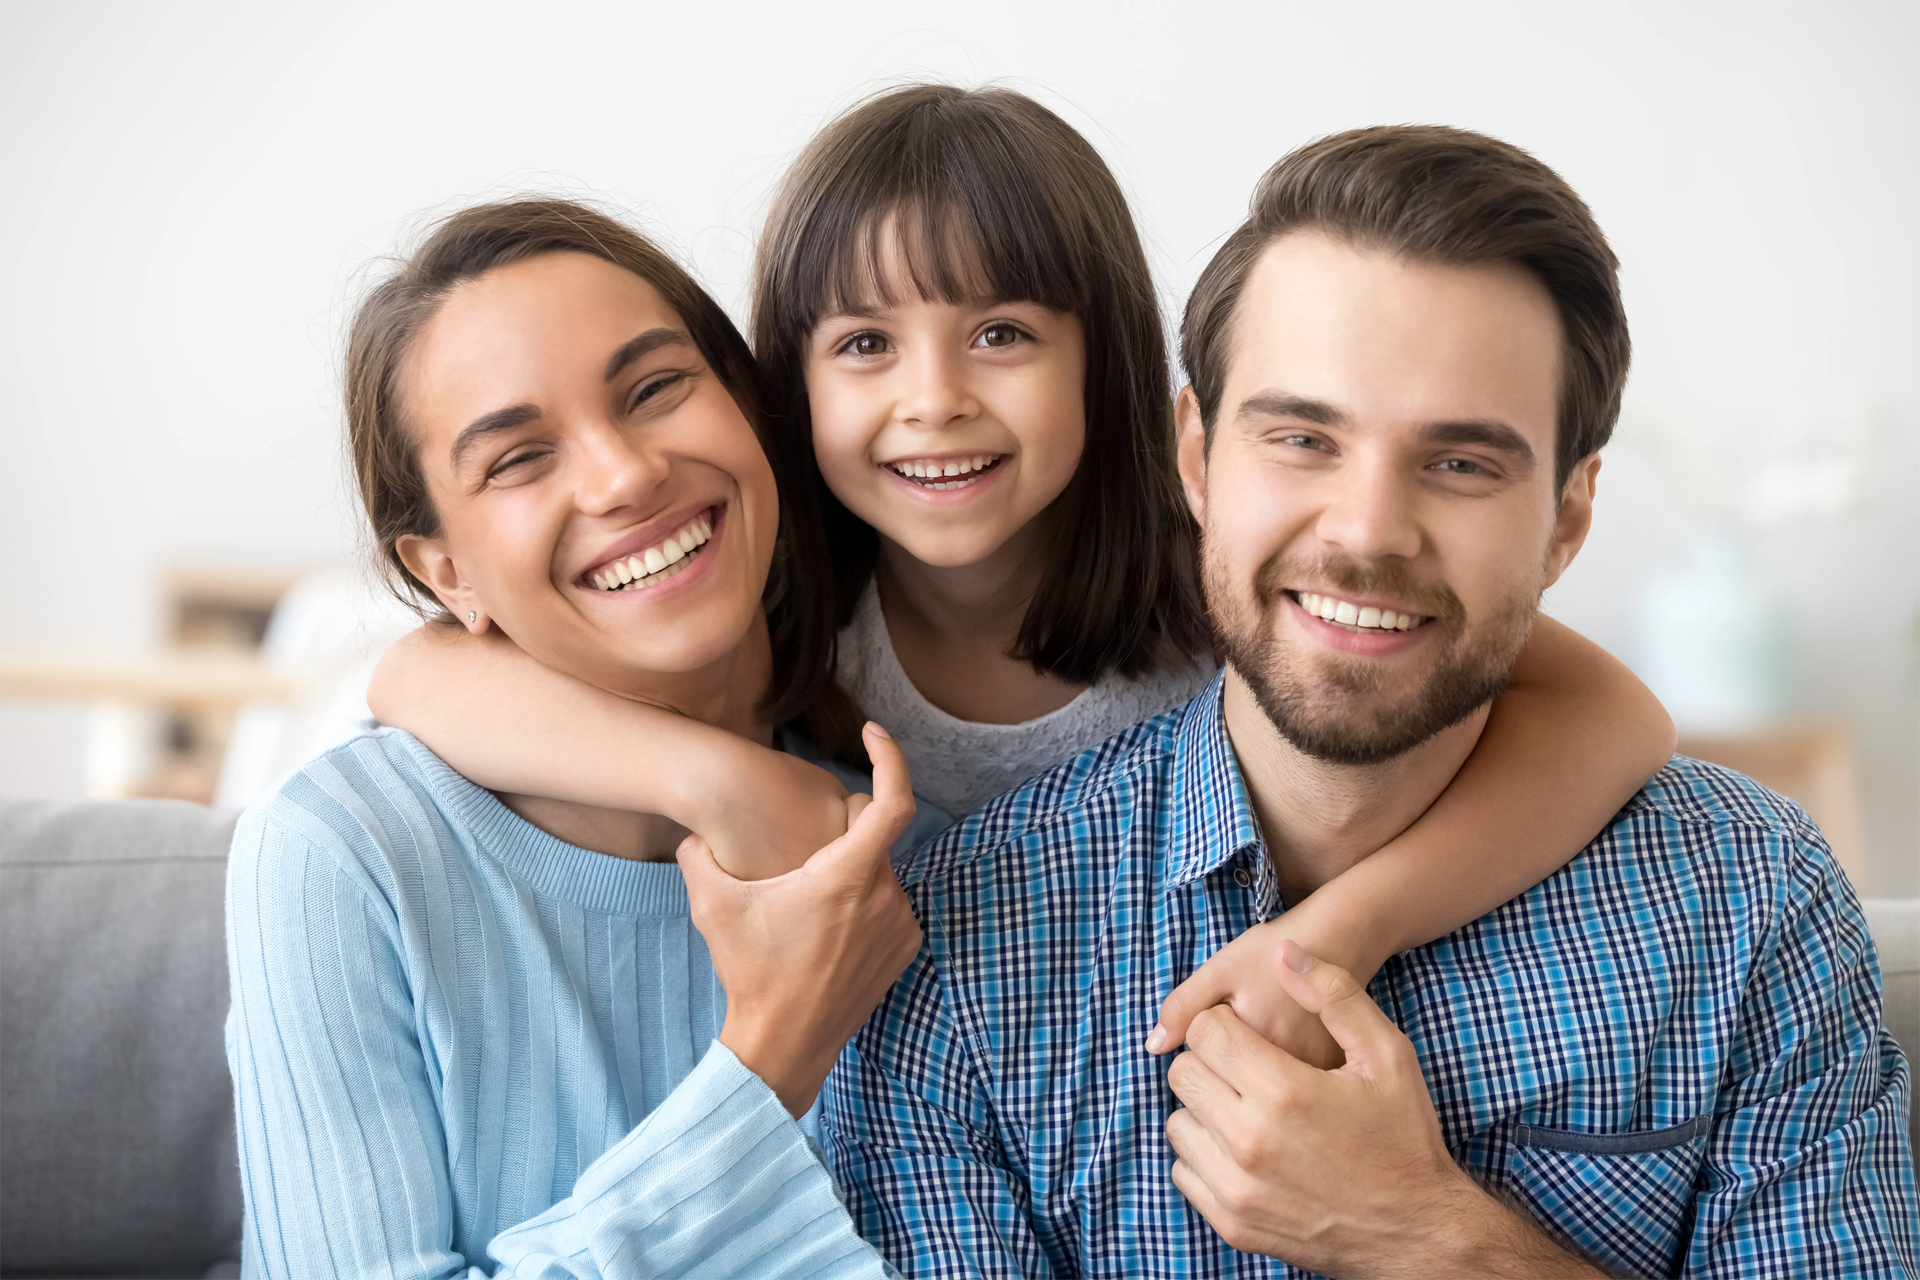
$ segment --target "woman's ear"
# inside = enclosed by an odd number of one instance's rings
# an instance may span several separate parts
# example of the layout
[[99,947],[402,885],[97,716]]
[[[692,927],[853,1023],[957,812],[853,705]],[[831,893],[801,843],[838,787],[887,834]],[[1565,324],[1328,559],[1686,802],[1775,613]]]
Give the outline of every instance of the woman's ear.
[[471,634],[481,634],[489,628],[491,619],[475,597],[474,589],[460,574],[452,557],[438,540],[407,533],[396,541],[396,550],[409,572],[431,589],[442,604]]

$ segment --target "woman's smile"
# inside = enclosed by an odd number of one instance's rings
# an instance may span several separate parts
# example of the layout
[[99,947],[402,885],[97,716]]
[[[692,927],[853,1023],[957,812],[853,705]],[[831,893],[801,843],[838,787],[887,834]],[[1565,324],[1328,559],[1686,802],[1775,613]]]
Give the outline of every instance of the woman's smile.
[[709,554],[724,522],[725,502],[690,508],[684,508],[648,523],[618,540],[594,566],[576,578],[576,585],[602,595],[618,595],[628,600],[644,595],[655,600],[670,581],[683,588],[703,575],[712,558]]

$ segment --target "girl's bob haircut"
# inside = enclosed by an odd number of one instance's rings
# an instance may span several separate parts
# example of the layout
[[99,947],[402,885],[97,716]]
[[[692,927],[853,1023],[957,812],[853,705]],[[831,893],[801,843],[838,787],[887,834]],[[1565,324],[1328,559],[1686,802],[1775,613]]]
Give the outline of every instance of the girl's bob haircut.
[[818,515],[812,504],[814,477],[785,474],[764,426],[757,370],[746,342],[721,308],[671,256],[613,216],[569,199],[528,199],[478,205],[455,213],[430,226],[424,238],[361,300],[349,329],[344,390],[347,433],[353,468],[383,575],[397,596],[434,620],[450,622],[426,585],[413,578],[396,550],[402,535],[437,536],[441,528],[420,463],[417,435],[408,423],[401,376],[409,351],[452,290],[497,268],[551,253],[580,253],[602,259],[641,278],[678,314],[702,356],[752,425],[772,463],[781,501],[774,558],[763,600],[773,645],[773,677],[763,707],[775,724],[811,715],[829,689],[833,620],[829,603],[814,585],[824,583],[830,570]]
[[823,513],[834,570],[836,623],[846,625],[876,563],[878,536],[827,491],[814,458],[805,369],[809,340],[820,320],[851,309],[893,305],[889,255],[896,245],[907,281],[924,299],[952,304],[1023,300],[1076,315],[1084,330],[1086,443],[1076,474],[1047,513],[1053,531],[1046,564],[1012,653],[1043,673],[1080,683],[1184,667],[1209,646],[1196,580],[1194,528],[1176,477],[1167,350],[1157,298],[1136,229],[1115,178],[1092,146],[1054,112],[1016,91],[916,83],[872,96],[825,127],[801,153],[776,196],[756,259],[753,332],[766,381],[771,438],[791,472],[807,475]]

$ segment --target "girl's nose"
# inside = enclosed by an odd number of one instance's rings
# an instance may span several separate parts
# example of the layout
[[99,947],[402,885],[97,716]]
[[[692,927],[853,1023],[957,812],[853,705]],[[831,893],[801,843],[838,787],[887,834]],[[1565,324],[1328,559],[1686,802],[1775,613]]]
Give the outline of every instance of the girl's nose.
[[967,382],[963,362],[938,351],[924,351],[911,356],[902,362],[903,385],[896,406],[896,416],[901,422],[933,430],[939,430],[977,415],[979,406]]

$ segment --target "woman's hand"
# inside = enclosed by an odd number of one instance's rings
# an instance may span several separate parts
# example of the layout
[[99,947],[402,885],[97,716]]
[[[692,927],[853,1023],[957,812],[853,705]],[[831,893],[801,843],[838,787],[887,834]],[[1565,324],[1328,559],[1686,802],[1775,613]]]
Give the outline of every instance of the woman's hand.
[[919,949],[922,933],[889,862],[889,849],[911,821],[915,809],[903,755],[884,729],[869,723],[863,736],[874,765],[874,797],[856,794],[845,801],[846,832],[794,870],[765,880],[744,881],[727,874],[700,835],[689,836],[679,849],[695,926],[705,939],[728,1001],[720,1040],[769,1085],[796,1118],[808,1110],[846,1041],[858,1030]]

